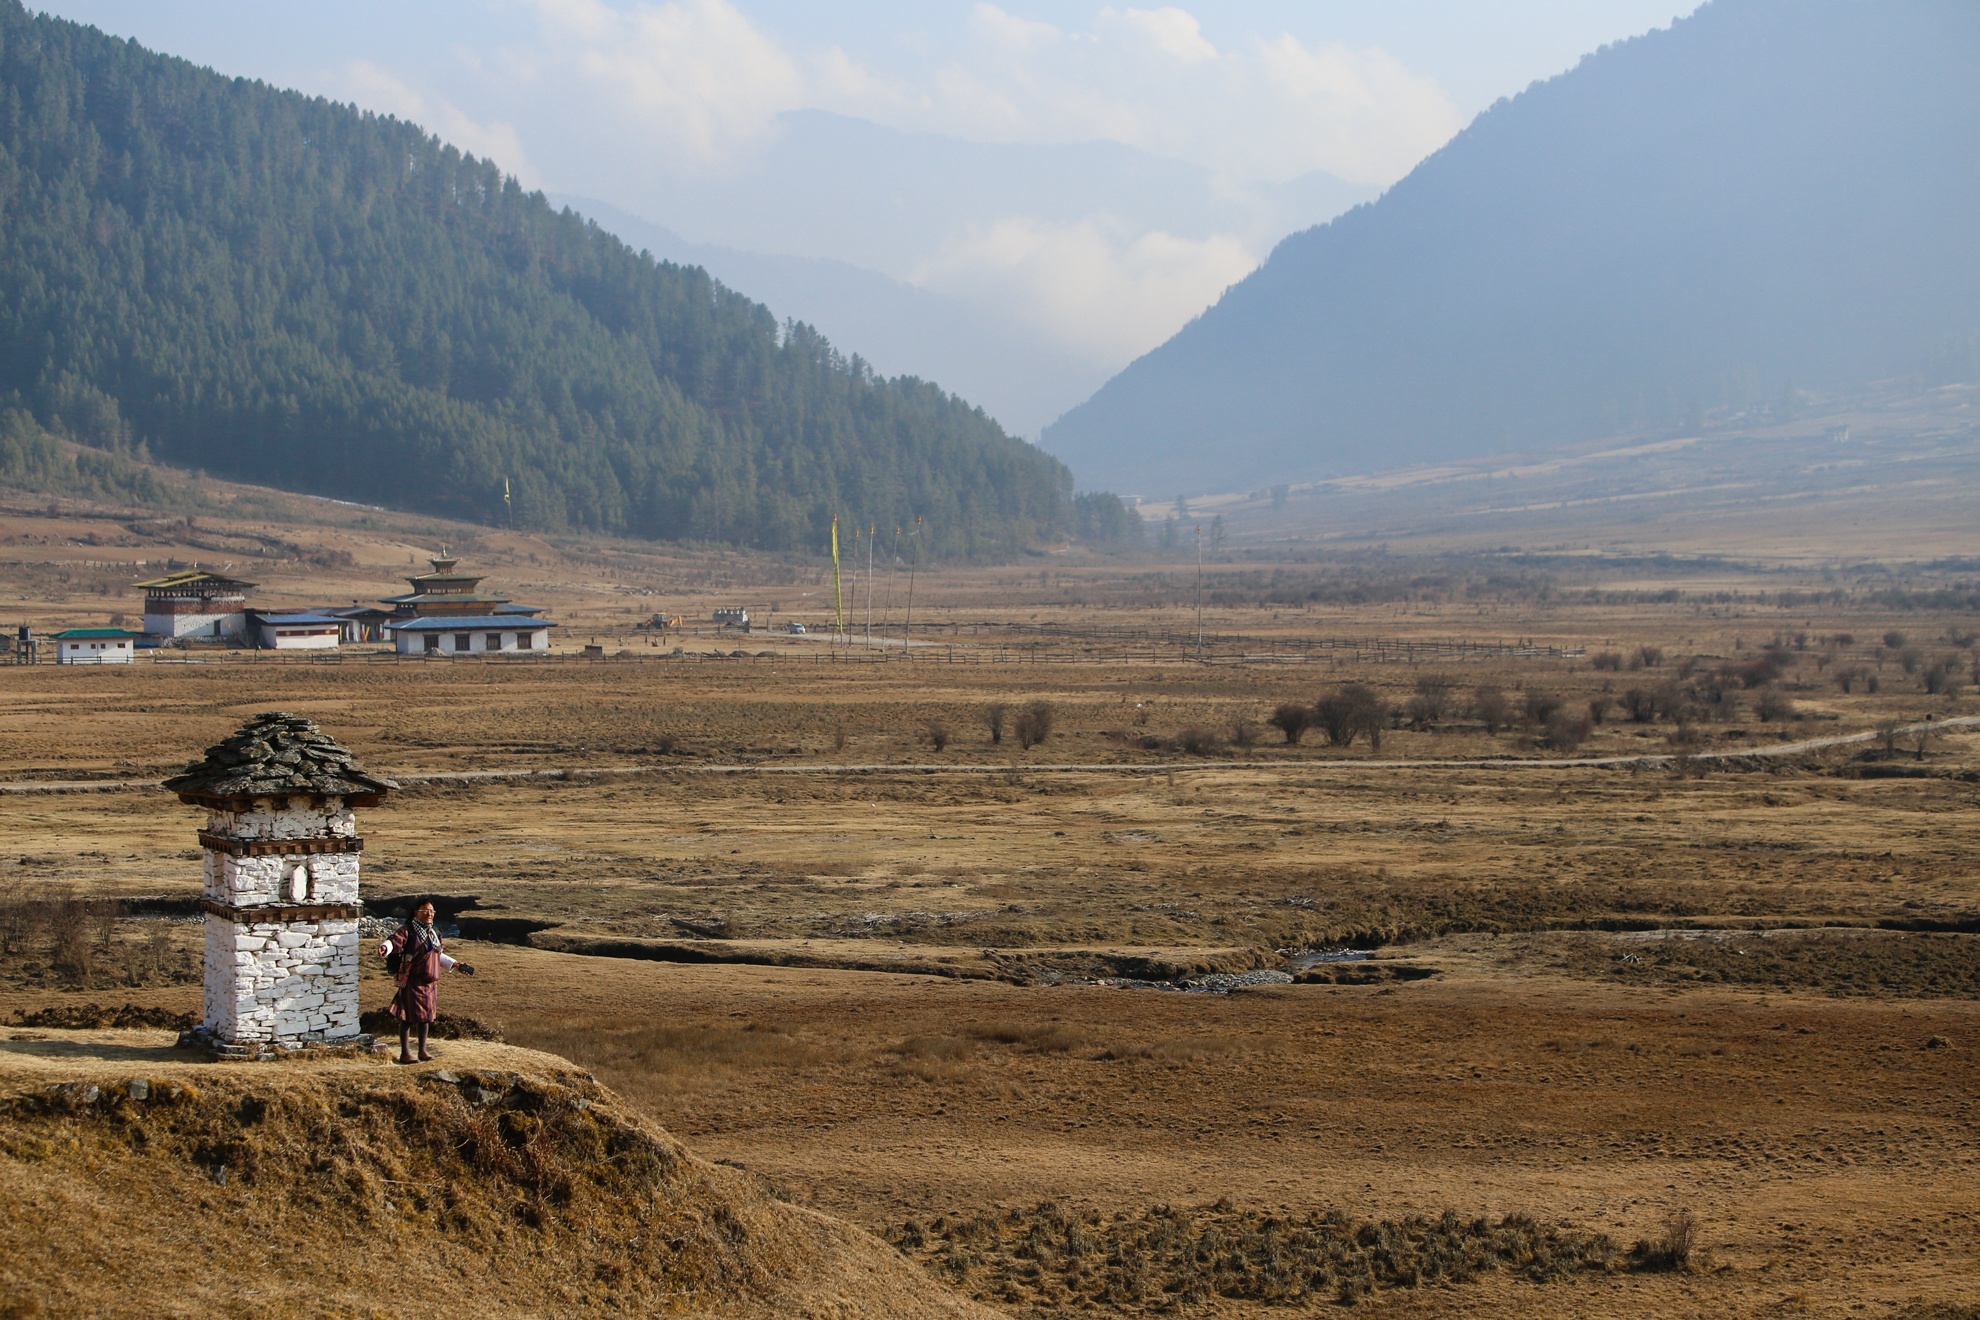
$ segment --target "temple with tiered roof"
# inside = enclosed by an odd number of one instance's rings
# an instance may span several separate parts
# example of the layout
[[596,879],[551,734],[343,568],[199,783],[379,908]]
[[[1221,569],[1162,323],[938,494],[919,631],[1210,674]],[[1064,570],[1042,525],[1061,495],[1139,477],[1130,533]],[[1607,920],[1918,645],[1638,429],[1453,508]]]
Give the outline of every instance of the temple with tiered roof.
[[412,591],[381,601],[392,610],[392,616],[383,626],[400,654],[459,655],[539,652],[547,650],[548,630],[556,625],[537,617],[542,609],[514,604],[508,598],[481,592],[482,575],[457,572],[459,561],[444,550],[429,560],[433,571],[407,576]]

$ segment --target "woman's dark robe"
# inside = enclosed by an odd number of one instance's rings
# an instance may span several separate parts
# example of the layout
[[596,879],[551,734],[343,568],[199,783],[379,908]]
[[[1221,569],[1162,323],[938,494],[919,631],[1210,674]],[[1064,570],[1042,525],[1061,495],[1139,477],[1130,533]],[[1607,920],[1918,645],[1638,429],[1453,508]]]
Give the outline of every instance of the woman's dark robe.
[[414,933],[410,926],[402,926],[390,939],[392,951],[402,955],[397,978],[399,988],[388,1009],[392,1016],[409,1023],[431,1023],[437,1019],[437,983],[443,971],[442,942],[436,933],[430,947],[423,947],[408,955],[405,950]]

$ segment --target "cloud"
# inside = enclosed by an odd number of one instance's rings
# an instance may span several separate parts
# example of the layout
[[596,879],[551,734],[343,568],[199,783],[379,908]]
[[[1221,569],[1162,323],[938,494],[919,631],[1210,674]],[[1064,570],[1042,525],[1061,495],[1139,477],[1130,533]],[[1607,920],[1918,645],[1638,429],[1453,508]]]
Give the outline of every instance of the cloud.
[[425,95],[369,61],[356,61],[342,69],[344,93],[363,107],[409,121],[468,153],[494,162],[528,187],[535,187],[537,174],[514,126],[506,122],[477,120],[446,99]]
[[1023,217],[1008,217],[973,227],[950,242],[915,273],[919,285],[997,309],[1097,363],[1123,363],[1163,342],[1229,286],[1254,269],[1257,259],[1240,241],[1226,235],[1194,240],[1159,231],[1138,233],[1098,218],[1067,224],[1050,224]]
[[[683,164],[719,163],[769,135],[779,114],[807,104],[809,80],[799,60],[771,40],[728,0],[688,0],[615,9],[597,0],[536,0],[544,41],[532,60],[538,72],[606,102],[623,116],[620,122]],[[825,85],[845,88],[847,70]]]
[[1219,58],[1218,50],[1202,36],[1200,22],[1187,11],[1173,6],[1157,9],[1103,9],[1096,25],[1097,30],[1104,33],[1111,29],[1144,41],[1154,50],[1167,57],[1184,64],[1198,64]]

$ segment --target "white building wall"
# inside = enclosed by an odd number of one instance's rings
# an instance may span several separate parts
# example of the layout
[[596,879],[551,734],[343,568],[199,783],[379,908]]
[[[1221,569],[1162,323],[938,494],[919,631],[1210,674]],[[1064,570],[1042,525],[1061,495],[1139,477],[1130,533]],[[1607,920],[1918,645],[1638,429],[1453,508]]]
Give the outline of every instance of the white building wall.
[[[438,638],[437,653],[444,655],[529,652],[540,653],[547,649],[547,629],[499,630],[484,628],[473,628],[461,630],[393,630],[396,653],[406,655],[427,654],[425,638],[431,635]],[[464,650],[456,644],[462,632],[466,634],[469,644]],[[523,646],[520,639],[526,635],[530,644]],[[495,638],[495,645],[490,645],[490,638]]]
[[61,664],[128,664],[134,661],[133,643],[128,639],[105,641],[62,641],[57,643],[56,663]]
[[230,640],[239,640],[245,637],[246,617],[243,605],[231,609],[197,613],[168,613],[147,611],[144,615],[143,629],[146,634],[170,638],[189,636],[217,637]]
[[269,649],[292,650],[335,649],[341,642],[341,629],[334,628],[323,631],[308,630],[265,623],[259,629],[260,645]]

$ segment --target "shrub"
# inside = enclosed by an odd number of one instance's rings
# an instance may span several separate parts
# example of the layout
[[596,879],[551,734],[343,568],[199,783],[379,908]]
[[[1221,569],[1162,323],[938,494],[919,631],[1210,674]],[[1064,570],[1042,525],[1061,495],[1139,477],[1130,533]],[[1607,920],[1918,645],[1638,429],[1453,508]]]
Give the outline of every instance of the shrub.
[[1012,730],[1023,750],[1029,750],[1047,740],[1052,733],[1054,721],[1054,710],[1050,702],[1041,699],[1030,702],[1012,719]]
[[1777,722],[1790,720],[1796,718],[1797,712],[1795,705],[1788,697],[1778,691],[1768,690],[1762,694],[1756,702],[1754,708],[1756,716],[1763,722]]
[[50,945],[50,961],[54,968],[74,985],[88,989],[93,979],[95,950],[91,937],[92,916],[88,903],[71,892],[62,892],[45,907]]
[[1247,751],[1256,745],[1258,738],[1258,728],[1249,721],[1240,717],[1233,721],[1230,734],[1231,742],[1238,747]]
[[1283,732],[1287,745],[1298,745],[1304,733],[1314,722],[1314,712],[1310,707],[1297,703],[1283,703],[1276,708],[1266,722]]
[[1615,705],[1614,699],[1605,693],[1591,698],[1588,704],[1588,719],[1591,724],[1599,726],[1606,722]]
[[1631,669],[1644,668],[1657,668],[1665,657],[1661,647],[1646,644],[1638,647],[1631,657],[1630,665]]
[[1909,676],[1917,673],[1923,661],[1922,653],[1918,648],[1906,647],[1898,653],[1897,658],[1903,671]]
[[1936,662],[1926,670],[1923,678],[1924,690],[1929,694],[1951,697],[1958,695],[1959,671],[1956,660],[1948,658]]
[[938,753],[946,750],[952,737],[951,730],[945,722],[939,719],[930,719],[925,726],[925,734],[933,749]]
[[1555,715],[1564,709],[1565,701],[1560,695],[1529,689],[1524,695],[1522,713],[1524,722],[1529,726],[1543,726]]
[[1490,685],[1477,687],[1471,702],[1471,715],[1483,724],[1487,733],[1495,733],[1509,724],[1511,717],[1510,703],[1501,689]]
[[1697,1245],[1698,1228],[1696,1219],[1688,1209],[1679,1209],[1666,1216],[1661,1234],[1655,1238],[1638,1240],[1633,1246],[1630,1253],[1632,1264],[1636,1269],[1651,1270],[1684,1271],[1690,1268]]
[[1331,694],[1314,705],[1315,720],[1324,730],[1331,745],[1348,747],[1357,736],[1365,737],[1372,751],[1379,749],[1383,730],[1391,718],[1390,707],[1370,686],[1359,683],[1347,683],[1341,685]]
[[1845,694],[1851,693],[1857,684],[1863,682],[1866,677],[1865,671],[1859,667],[1849,666],[1837,668],[1834,678],[1840,690]]
[[1225,747],[1223,741],[1213,732],[1198,726],[1190,726],[1182,731],[1177,737],[1176,743],[1179,748],[1190,755],[1209,756],[1221,753]]
[[1585,717],[1578,718],[1570,715],[1564,708],[1556,708],[1545,718],[1541,740],[1545,746],[1556,750],[1573,751],[1585,741],[1591,730],[1591,721]]
[[1451,695],[1455,685],[1451,679],[1442,675],[1428,675],[1418,678],[1415,687],[1415,695],[1411,704],[1422,711],[1426,722],[1441,720],[1448,714]]
[[1882,640],[1885,648],[1894,651],[1902,650],[1906,645],[1908,639],[1902,631],[1892,630],[1885,633]]
[[984,718],[992,744],[1001,744],[1005,729],[1009,706],[1003,703],[992,703],[984,709]]
[[1617,652],[1599,652],[1590,657],[1591,667],[1599,671],[1619,671],[1623,664],[1623,657]]

